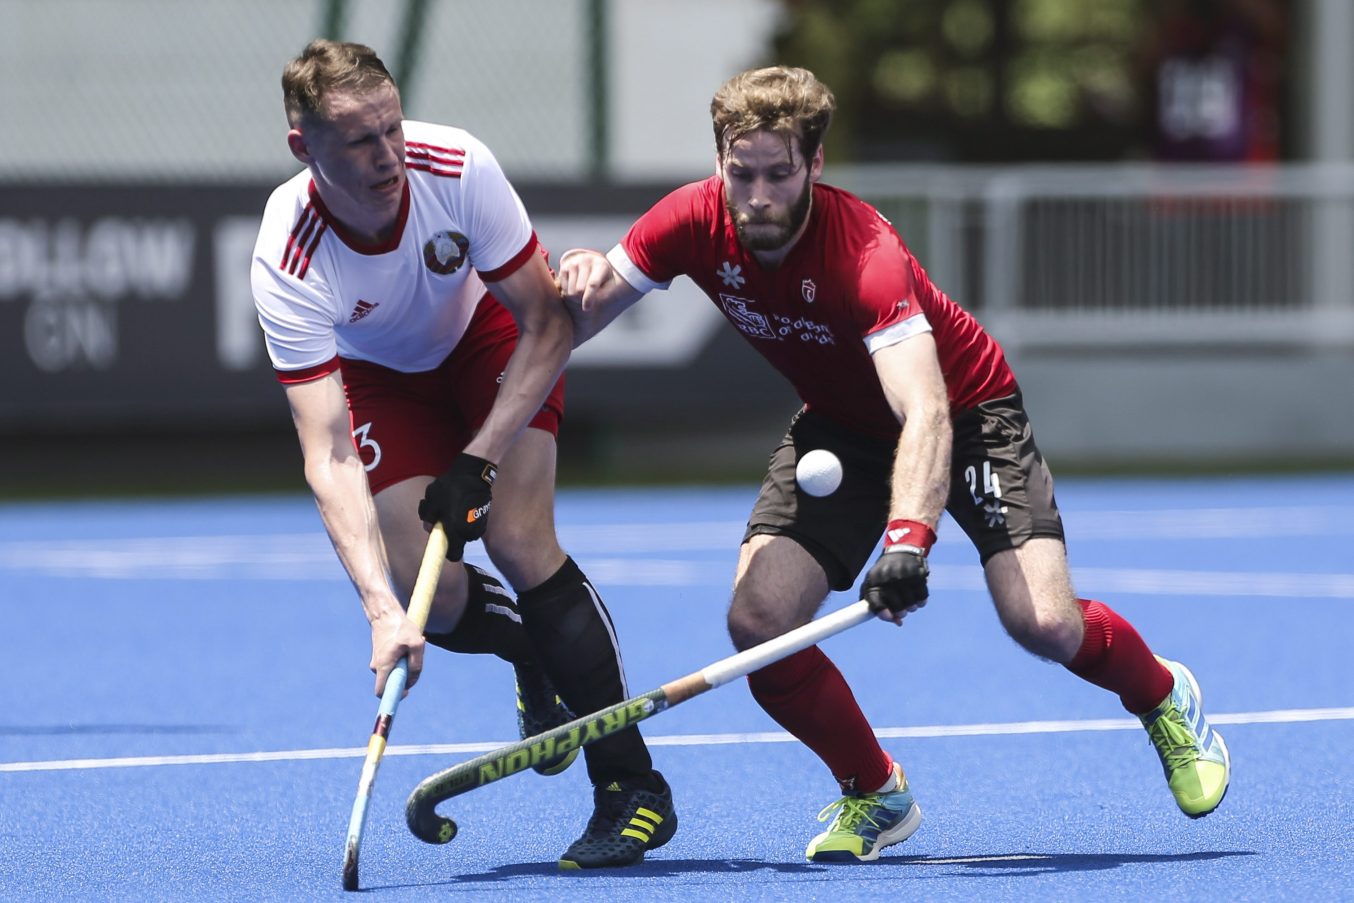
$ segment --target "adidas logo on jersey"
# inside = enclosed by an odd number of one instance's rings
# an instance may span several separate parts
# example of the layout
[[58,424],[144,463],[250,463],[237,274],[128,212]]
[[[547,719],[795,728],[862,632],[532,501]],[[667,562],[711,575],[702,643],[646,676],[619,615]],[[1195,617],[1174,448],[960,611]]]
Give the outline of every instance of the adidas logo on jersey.
[[360,299],[355,306],[348,321],[349,324],[356,323],[368,315],[378,306],[380,302],[373,303]]

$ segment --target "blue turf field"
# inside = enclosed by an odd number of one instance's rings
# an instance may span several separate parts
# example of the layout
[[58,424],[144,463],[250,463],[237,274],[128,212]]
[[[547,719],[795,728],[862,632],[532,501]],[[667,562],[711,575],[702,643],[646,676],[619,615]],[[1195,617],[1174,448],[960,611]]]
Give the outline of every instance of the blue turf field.
[[[916,836],[871,866],[807,866],[801,853],[835,787],[823,768],[755,707],[741,681],[711,692],[645,724],[657,763],[675,787],[681,827],[674,841],[633,870],[561,875],[553,861],[584,824],[590,803],[582,767],[552,779],[522,774],[447,803],[462,832],[449,847],[424,846],[403,829],[404,798],[422,776],[514,738],[510,668],[496,660],[431,652],[423,681],[400,708],[377,786],[362,855],[364,899],[843,900],[894,897],[928,900],[1354,899],[1354,676],[1349,665],[1354,618],[1354,476],[1230,480],[1062,480],[1059,491],[1078,588],[1125,613],[1160,653],[1186,660],[1202,683],[1207,710],[1233,751],[1233,789],[1218,813],[1194,823],[1175,810],[1146,737],[1107,694],[1023,653],[999,632],[971,548],[949,523],[933,556],[933,602],[899,629],[872,621],[826,643],[891,751],[904,763],[927,819]],[[374,710],[365,622],[307,497],[0,505],[0,579],[6,666],[0,720],[0,898],[8,900],[351,900],[338,888],[344,835]],[[562,539],[607,598],[621,634],[632,693],[641,692],[730,654],[722,619],[741,526],[756,488],[564,491],[558,505]]]

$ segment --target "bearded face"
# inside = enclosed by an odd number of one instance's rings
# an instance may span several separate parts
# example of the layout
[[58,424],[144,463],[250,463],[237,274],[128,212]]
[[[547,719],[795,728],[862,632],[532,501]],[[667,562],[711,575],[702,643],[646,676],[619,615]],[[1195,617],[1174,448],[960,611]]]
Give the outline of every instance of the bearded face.
[[726,191],[726,205],[734,224],[741,243],[751,251],[773,251],[784,247],[797,235],[807,219],[811,204],[812,182],[805,176],[798,196],[784,212],[767,211],[757,214],[740,212],[729,199]]
[[811,209],[813,181],[819,169],[817,155],[811,166],[800,153],[797,138],[758,130],[731,143],[721,162],[721,173],[725,188],[725,204],[742,245],[754,252],[774,252],[790,245],[804,227]]

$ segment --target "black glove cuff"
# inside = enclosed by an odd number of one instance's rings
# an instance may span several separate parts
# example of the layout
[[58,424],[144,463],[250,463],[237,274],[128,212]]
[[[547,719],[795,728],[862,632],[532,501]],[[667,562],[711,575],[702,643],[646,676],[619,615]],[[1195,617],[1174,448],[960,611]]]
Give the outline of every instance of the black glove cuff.
[[448,477],[461,478],[468,477],[482,481],[491,488],[496,478],[497,468],[494,463],[486,459],[462,452],[454,460],[447,473]]

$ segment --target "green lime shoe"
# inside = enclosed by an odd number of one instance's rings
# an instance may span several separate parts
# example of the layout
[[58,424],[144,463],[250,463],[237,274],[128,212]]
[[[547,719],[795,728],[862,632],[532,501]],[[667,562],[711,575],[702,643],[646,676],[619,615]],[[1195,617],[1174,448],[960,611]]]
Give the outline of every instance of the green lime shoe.
[[870,793],[850,793],[824,808],[818,816],[819,821],[832,820],[827,830],[812,839],[806,848],[805,857],[810,862],[849,863],[877,860],[884,848],[907,840],[918,828],[922,820],[921,810],[914,800],[901,769],[895,764],[899,787],[893,791]]
[[1200,689],[1192,673],[1182,664],[1158,657],[1158,659],[1174,676],[1174,689],[1159,706],[1140,718],[1161,760],[1168,784],[1180,809],[1191,818],[1205,817],[1219,806],[1227,792],[1230,776],[1230,762],[1228,750],[1221,736],[1209,724],[1202,713]]

